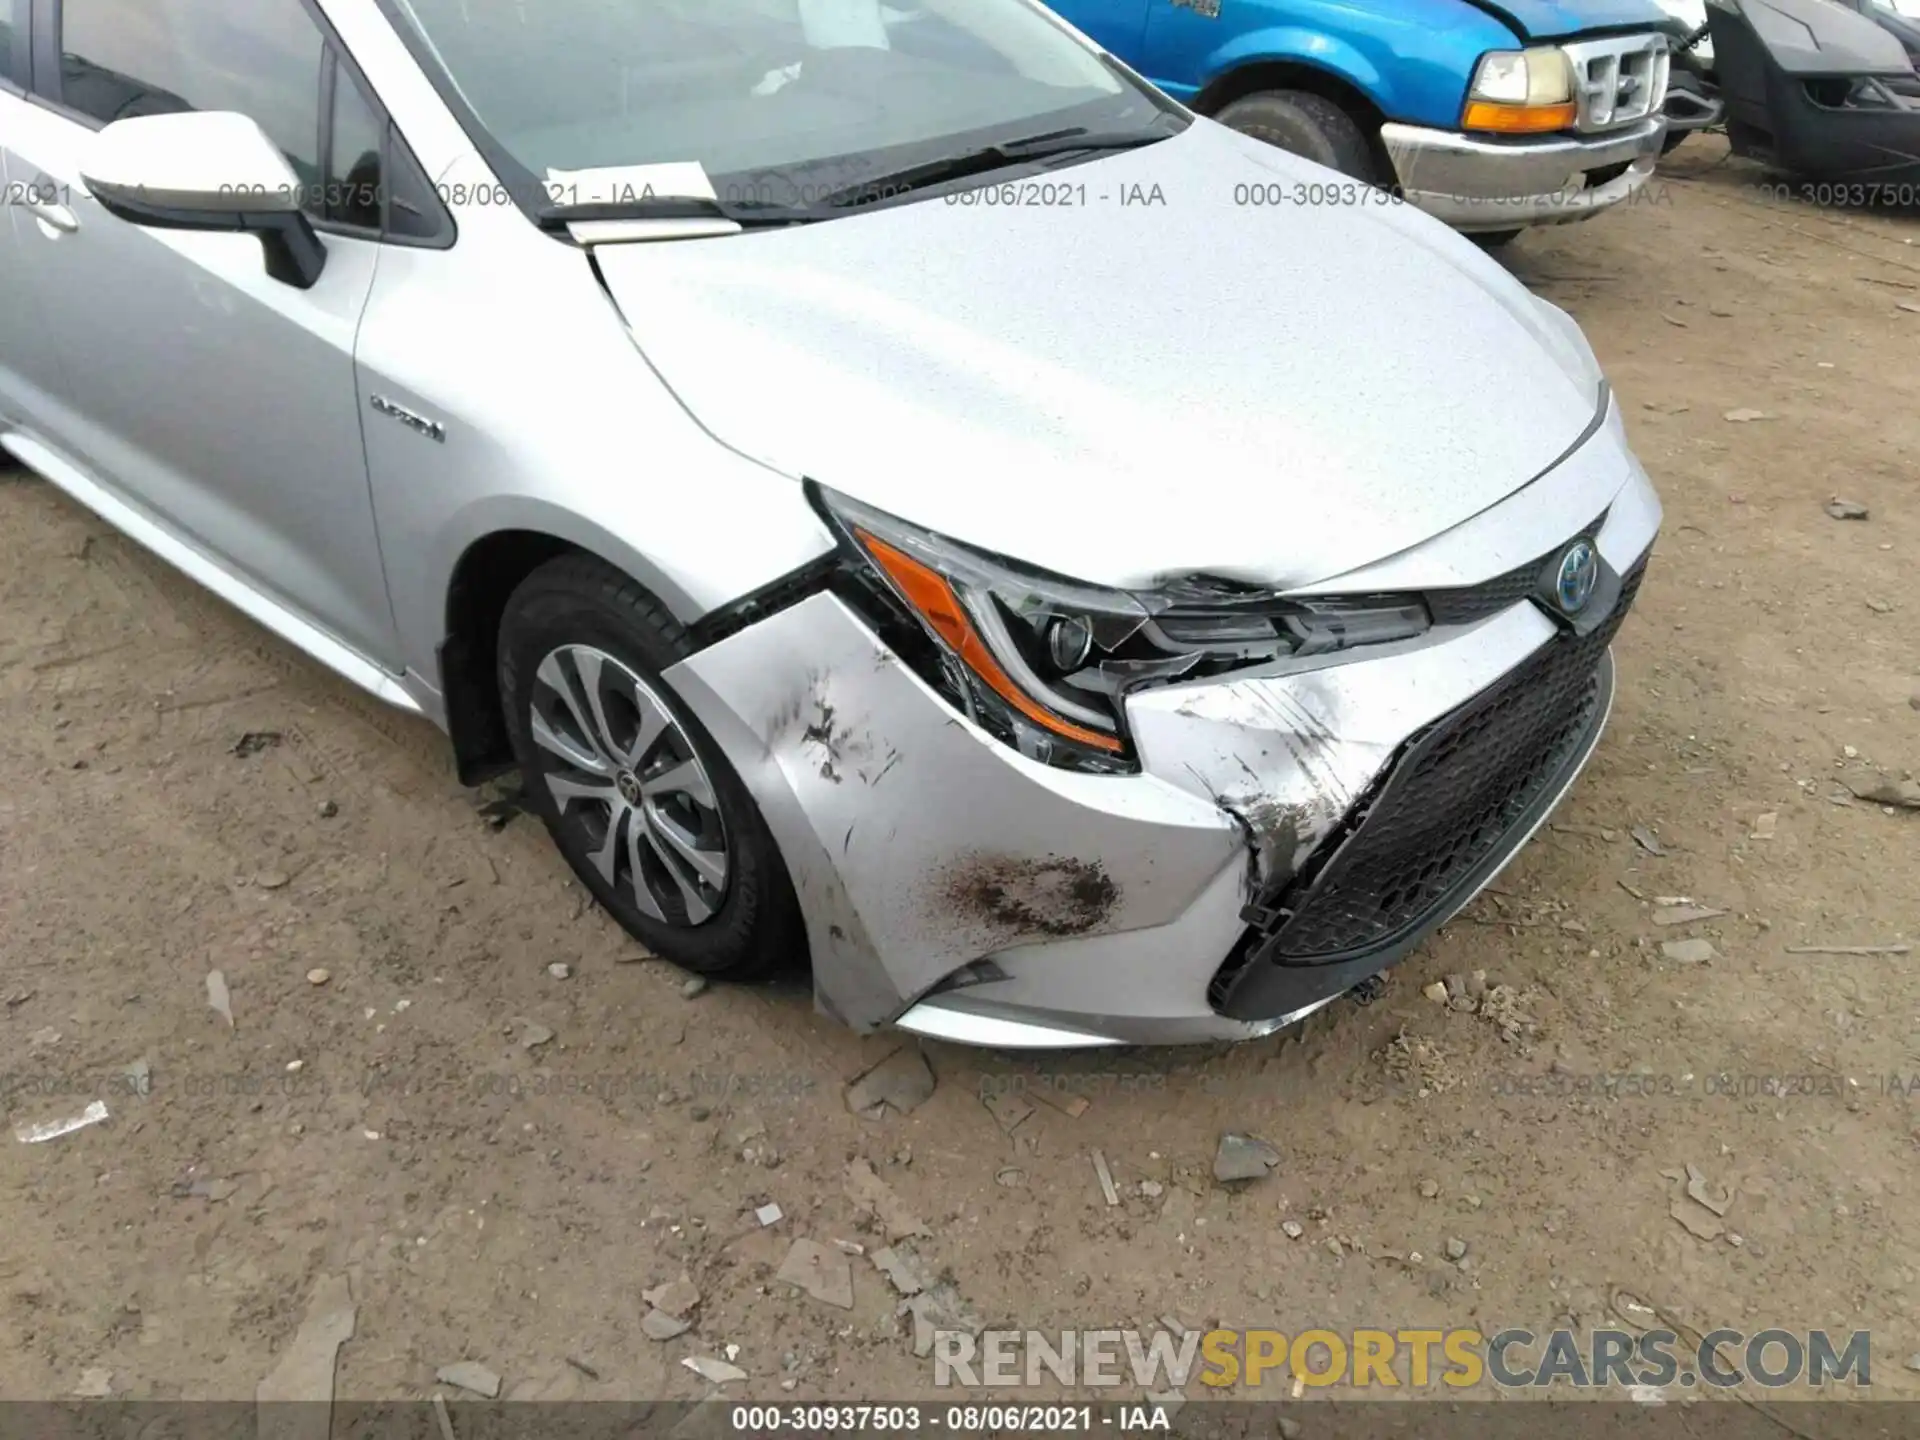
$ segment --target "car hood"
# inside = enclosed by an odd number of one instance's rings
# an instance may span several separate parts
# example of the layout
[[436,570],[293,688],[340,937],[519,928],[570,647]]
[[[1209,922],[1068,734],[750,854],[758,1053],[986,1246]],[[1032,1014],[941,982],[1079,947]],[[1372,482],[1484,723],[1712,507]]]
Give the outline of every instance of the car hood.
[[1577,444],[1595,417],[1599,383],[1588,351],[1478,247],[1410,208],[1204,120],[1169,141],[952,202],[938,197],[811,225],[710,239],[605,245],[594,251],[604,280],[650,366],[720,442],[781,472],[813,480],[957,540],[1089,582],[1136,587],[1197,573],[1297,588],[1396,553],[1469,519],[1543,473]]
[[1470,0],[1509,24],[1524,38],[1540,40],[1566,38],[1590,31],[1636,27],[1656,29],[1665,17],[1662,7],[1653,0]]

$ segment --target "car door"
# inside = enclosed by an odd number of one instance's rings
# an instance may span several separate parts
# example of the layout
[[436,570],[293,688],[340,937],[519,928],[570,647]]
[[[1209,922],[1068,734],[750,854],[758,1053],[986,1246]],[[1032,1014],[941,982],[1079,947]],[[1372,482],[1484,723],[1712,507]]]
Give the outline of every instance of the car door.
[[1050,0],[1048,7],[1123,61],[1138,68],[1139,49],[1145,33],[1149,0]]
[[[34,98],[2,127],[15,177],[62,201],[59,211],[18,228],[23,275],[55,323],[50,334],[66,386],[63,405],[47,419],[48,440],[97,484],[185,540],[240,581],[370,661],[395,670],[397,650],[371,504],[354,368],[354,341],[381,252],[379,233],[326,212],[326,166],[340,97],[367,105],[321,16],[302,0],[36,0]],[[86,193],[81,172],[92,135],[113,119],[185,110],[247,113],[282,148],[311,198],[328,259],[317,283],[304,291],[269,277],[257,237],[144,228],[112,216]]]
[[25,269],[25,251],[37,214],[47,213],[60,197],[29,184],[33,172],[22,157],[9,153],[15,136],[21,133],[31,102],[26,98],[29,81],[28,0],[0,0],[0,429],[21,428],[32,434],[41,433],[64,386],[44,312]]

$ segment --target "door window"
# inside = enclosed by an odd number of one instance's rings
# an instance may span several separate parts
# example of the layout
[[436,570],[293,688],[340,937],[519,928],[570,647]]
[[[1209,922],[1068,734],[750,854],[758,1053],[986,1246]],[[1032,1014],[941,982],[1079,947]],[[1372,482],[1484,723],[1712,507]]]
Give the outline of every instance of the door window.
[[322,205],[313,207],[321,220],[378,231],[383,223],[385,124],[345,66],[337,68],[327,155],[327,174]]

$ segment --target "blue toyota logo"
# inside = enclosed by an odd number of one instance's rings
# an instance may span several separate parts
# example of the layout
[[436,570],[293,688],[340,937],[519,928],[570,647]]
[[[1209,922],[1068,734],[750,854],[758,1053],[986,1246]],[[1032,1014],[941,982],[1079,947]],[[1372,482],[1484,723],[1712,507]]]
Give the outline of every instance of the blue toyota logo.
[[1599,577],[1599,558],[1592,544],[1583,540],[1570,547],[1560,560],[1555,583],[1555,598],[1562,611],[1570,616],[1579,614],[1592,599]]

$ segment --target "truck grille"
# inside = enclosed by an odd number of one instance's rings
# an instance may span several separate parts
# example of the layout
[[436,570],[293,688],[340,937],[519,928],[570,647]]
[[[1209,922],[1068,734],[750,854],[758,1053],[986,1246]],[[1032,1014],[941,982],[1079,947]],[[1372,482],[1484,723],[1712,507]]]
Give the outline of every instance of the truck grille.
[[1426,921],[1470,871],[1508,840],[1509,832],[1588,735],[1602,701],[1600,664],[1638,589],[1644,566],[1624,578],[1615,609],[1604,624],[1584,637],[1565,635],[1550,642],[1502,682],[1436,723],[1411,745],[1360,811],[1362,820],[1343,840],[1336,840],[1319,872],[1300,876],[1275,908],[1284,916],[1264,957],[1281,965],[1314,964],[1387,945]]
[[1565,44],[1562,48],[1571,63],[1579,112],[1577,127],[1583,133],[1605,132],[1638,122],[1662,111],[1668,84],[1670,61],[1668,39],[1662,33],[1608,37]]

